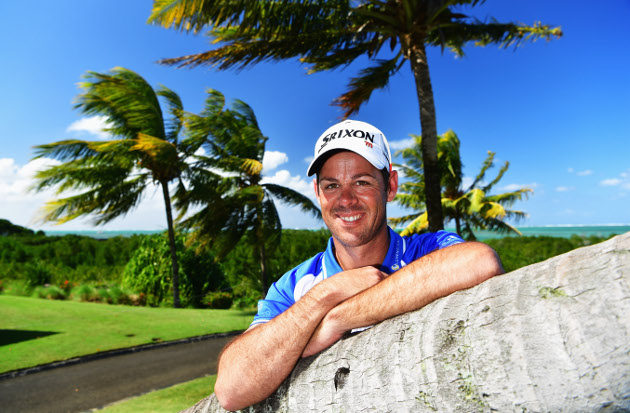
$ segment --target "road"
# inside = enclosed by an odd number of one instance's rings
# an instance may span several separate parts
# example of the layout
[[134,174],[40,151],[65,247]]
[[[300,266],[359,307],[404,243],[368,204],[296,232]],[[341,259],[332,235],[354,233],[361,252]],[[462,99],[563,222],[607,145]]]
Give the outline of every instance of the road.
[[0,411],[5,412],[48,412],[79,412],[101,407],[119,400],[163,388],[210,374],[215,374],[218,354],[226,343],[234,337],[228,336],[162,347],[89,361],[69,366],[52,369],[0,381]]

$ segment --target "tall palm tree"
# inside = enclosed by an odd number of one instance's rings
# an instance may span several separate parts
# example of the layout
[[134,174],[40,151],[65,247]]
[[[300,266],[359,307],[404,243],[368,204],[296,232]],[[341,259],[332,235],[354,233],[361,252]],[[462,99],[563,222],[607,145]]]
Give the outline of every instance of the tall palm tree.
[[[58,194],[68,191],[80,193],[47,202],[44,208],[43,220],[59,223],[66,222],[81,216],[92,215],[94,224],[101,225],[126,214],[139,204],[149,184],[156,183],[161,187],[165,208],[172,264],[173,302],[175,307],[180,307],[179,290],[179,270],[176,255],[169,183],[178,179],[186,168],[184,160],[188,153],[196,150],[178,141],[183,125],[183,107],[180,97],[173,91],[163,86],[155,90],[139,74],[127,69],[118,67],[105,74],[88,72],[80,85],[83,91],[77,98],[76,108],[85,114],[104,116],[109,126],[106,130],[116,139],[94,141],[78,140],[64,140],[35,147],[36,157],[54,158],[63,162],[36,173],[35,191],[47,187],[57,187]],[[160,98],[166,105],[168,114],[163,113]]]
[[[480,171],[469,186],[464,187],[460,151],[460,141],[456,134],[450,130],[438,137],[438,162],[441,169],[442,207],[445,219],[454,221],[457,233],[468,239],[476,239],[472,228],[490,230],[500,232],[513,232],[521,235],[520,231],[505,221],[505,219],[520,219],[526,216],[525,212],[508,209],[515,201],[527,196],[533,190],[524,187],[515,191],[492,195],[488,194],[508,170],[509,162],[505,162],[494,179],[487,184],[483,184],[487,171],[494,166],[494,153],[489,151]],[[398,152],[405,159],[405,164],[395,166],[410,180],[401,184],[396,200],[403,206],[415,210],[412,214],[397,218],[389,218],[390,223],[394,225],[409,223],[402,232],[403,235],[428,231],[428,219],[425,205],[422,176],[424,172],[421,150],[422,136],[414,135],[414,145]]]
[[241,68],[266,60],[279,60],[299,57],[301,61],[311,65],[310,73],[347,66],[359,57],[366,56],[375,64],[362,70],[349,83],[349,89],[334,101],[345,110],[345,117],[357,112],[362,104],[368,101],[373,91],[387,86],[390,77],[400,70],[407,60],[414,76],[420,112],[420,120],[423,137],[422,154],[425,167],[425,197],[431,232],[443,228],[440,197],[440,179],[437,158],[437,139],[436,116],[426,46],[447,47],[459,56],[463,55],[463,46],[470,42],[479,45],[497,44],[504,47],[517,46],[523,41],[562,36],[561,30],[537,23],[531,26],[511,23],[500,23],[493,19],[483,22],[461,12],[464,7],[482,4],[485,0],[367,0],[357,1],[341,0],[263,1],[247,0],[239,1],[155,0],[149,22],[188,31],[199,32],[206,28],[217,47],[209,51],[162,61],[167,64],[185,66],[212,65],[222,69],[237,67]]
[[227,110],[224,96],[216,90],[209,90],[204,109],[200,115],[188,115],[186,122],[189,135],[187,139],[191,146],[204,148],[202,152],[195,155],[195,161],[185,175],[189,188],[180,187],[175,196],[177,208],[181,211],[181,225],[192,232],[193,237],[201,247],[212,246],[218,258],[226,255],[243,236],[253,246],[260,263],[260,278],[263,295],[269,286],[266,264],[268,255],[279,245],[281,225],[274,199],[299,207],[321,219],[320,211],[309,198],[289,188],[277,184],[265,183],[262,174],[262,160],[268,138],[263,135],[253,110],[244,102],[237,100]]

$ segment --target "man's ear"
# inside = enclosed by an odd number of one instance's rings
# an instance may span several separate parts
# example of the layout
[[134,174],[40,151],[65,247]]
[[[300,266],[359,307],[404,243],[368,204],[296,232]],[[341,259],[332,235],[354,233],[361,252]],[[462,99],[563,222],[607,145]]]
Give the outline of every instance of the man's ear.
[[392,170],[389,177],[389,190],[387,196],[387,201],[390,202],[394,199],[397,193],[398,183],[398,174],[396,170]]

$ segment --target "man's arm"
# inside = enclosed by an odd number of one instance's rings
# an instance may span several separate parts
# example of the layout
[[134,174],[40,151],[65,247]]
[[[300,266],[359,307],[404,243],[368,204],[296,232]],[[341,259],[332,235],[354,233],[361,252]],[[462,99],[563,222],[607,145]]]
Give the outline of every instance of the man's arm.
[[305,295],[285,311],[270,321],[249,330],[228,345],[223,351],[219,359],[217,378],[214,390],[221,405],[227,410],[238,410],[263,400],[271,394],[291,372],[314,331],[327,313],[341,302],[381,281],[387,275],[374,268],[366,267],[342,273],[321,282],[315,286]]
[[476,242],[467,242],[435,251],[409,264],[374,286],[341,303],[328,312],[312,336],[303,354],[303,358],[317,353],[338,341],[345,332],[354,328],[372,325],[397,315],[418,309],[437,299],[448,295],[456,291],[472,287],[493,276],[504,273],[500,260],[493,249],[485,244]]

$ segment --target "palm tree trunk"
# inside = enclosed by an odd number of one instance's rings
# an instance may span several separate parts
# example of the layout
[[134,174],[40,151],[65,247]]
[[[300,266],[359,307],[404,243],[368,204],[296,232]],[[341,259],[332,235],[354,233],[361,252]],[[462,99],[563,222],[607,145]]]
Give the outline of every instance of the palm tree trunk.
[[169,242],[171,255],[172,267],[173,298],[173,304],[174,308],[180,308],[179,281],[178,266],[175,241],[170,197],[168,189],[168,182],[160,182],[163,190],[163,194],[165,205],[167,220]]
[[460,223],[459,216],[455,216],[456,231],[458,235],[462,236],[461,229],[461,225]]
[[420,110],[420,119],[422,135],[422,142],[421,146],[423,159],[426,203],[429,225],[429,231],[433,232],[443,229],[443,217],[441,201],[440,172],[438,165],[437,150],[437,136],[436,115],[427,59],[423,36],[417,35],[412,37],[409,43],[408,57],[410,61],[415,80]]
[[265,240],[263,234],[263,218],[262,209],[260,205],[257,208],[257,214],[258,228],[256,228],[256,240],[257,250],[260,262],[261,276],[261,281],[262,291],[263,297],[266,296],[268,287],[267,278],[266,260],[265,247]]
[[263,297],[266,296],[268,288],[267,278],[266,261],[266,256],[265,251],[264,242],[259,244],[258,250],[260,262],[261,274],[261,280]]

